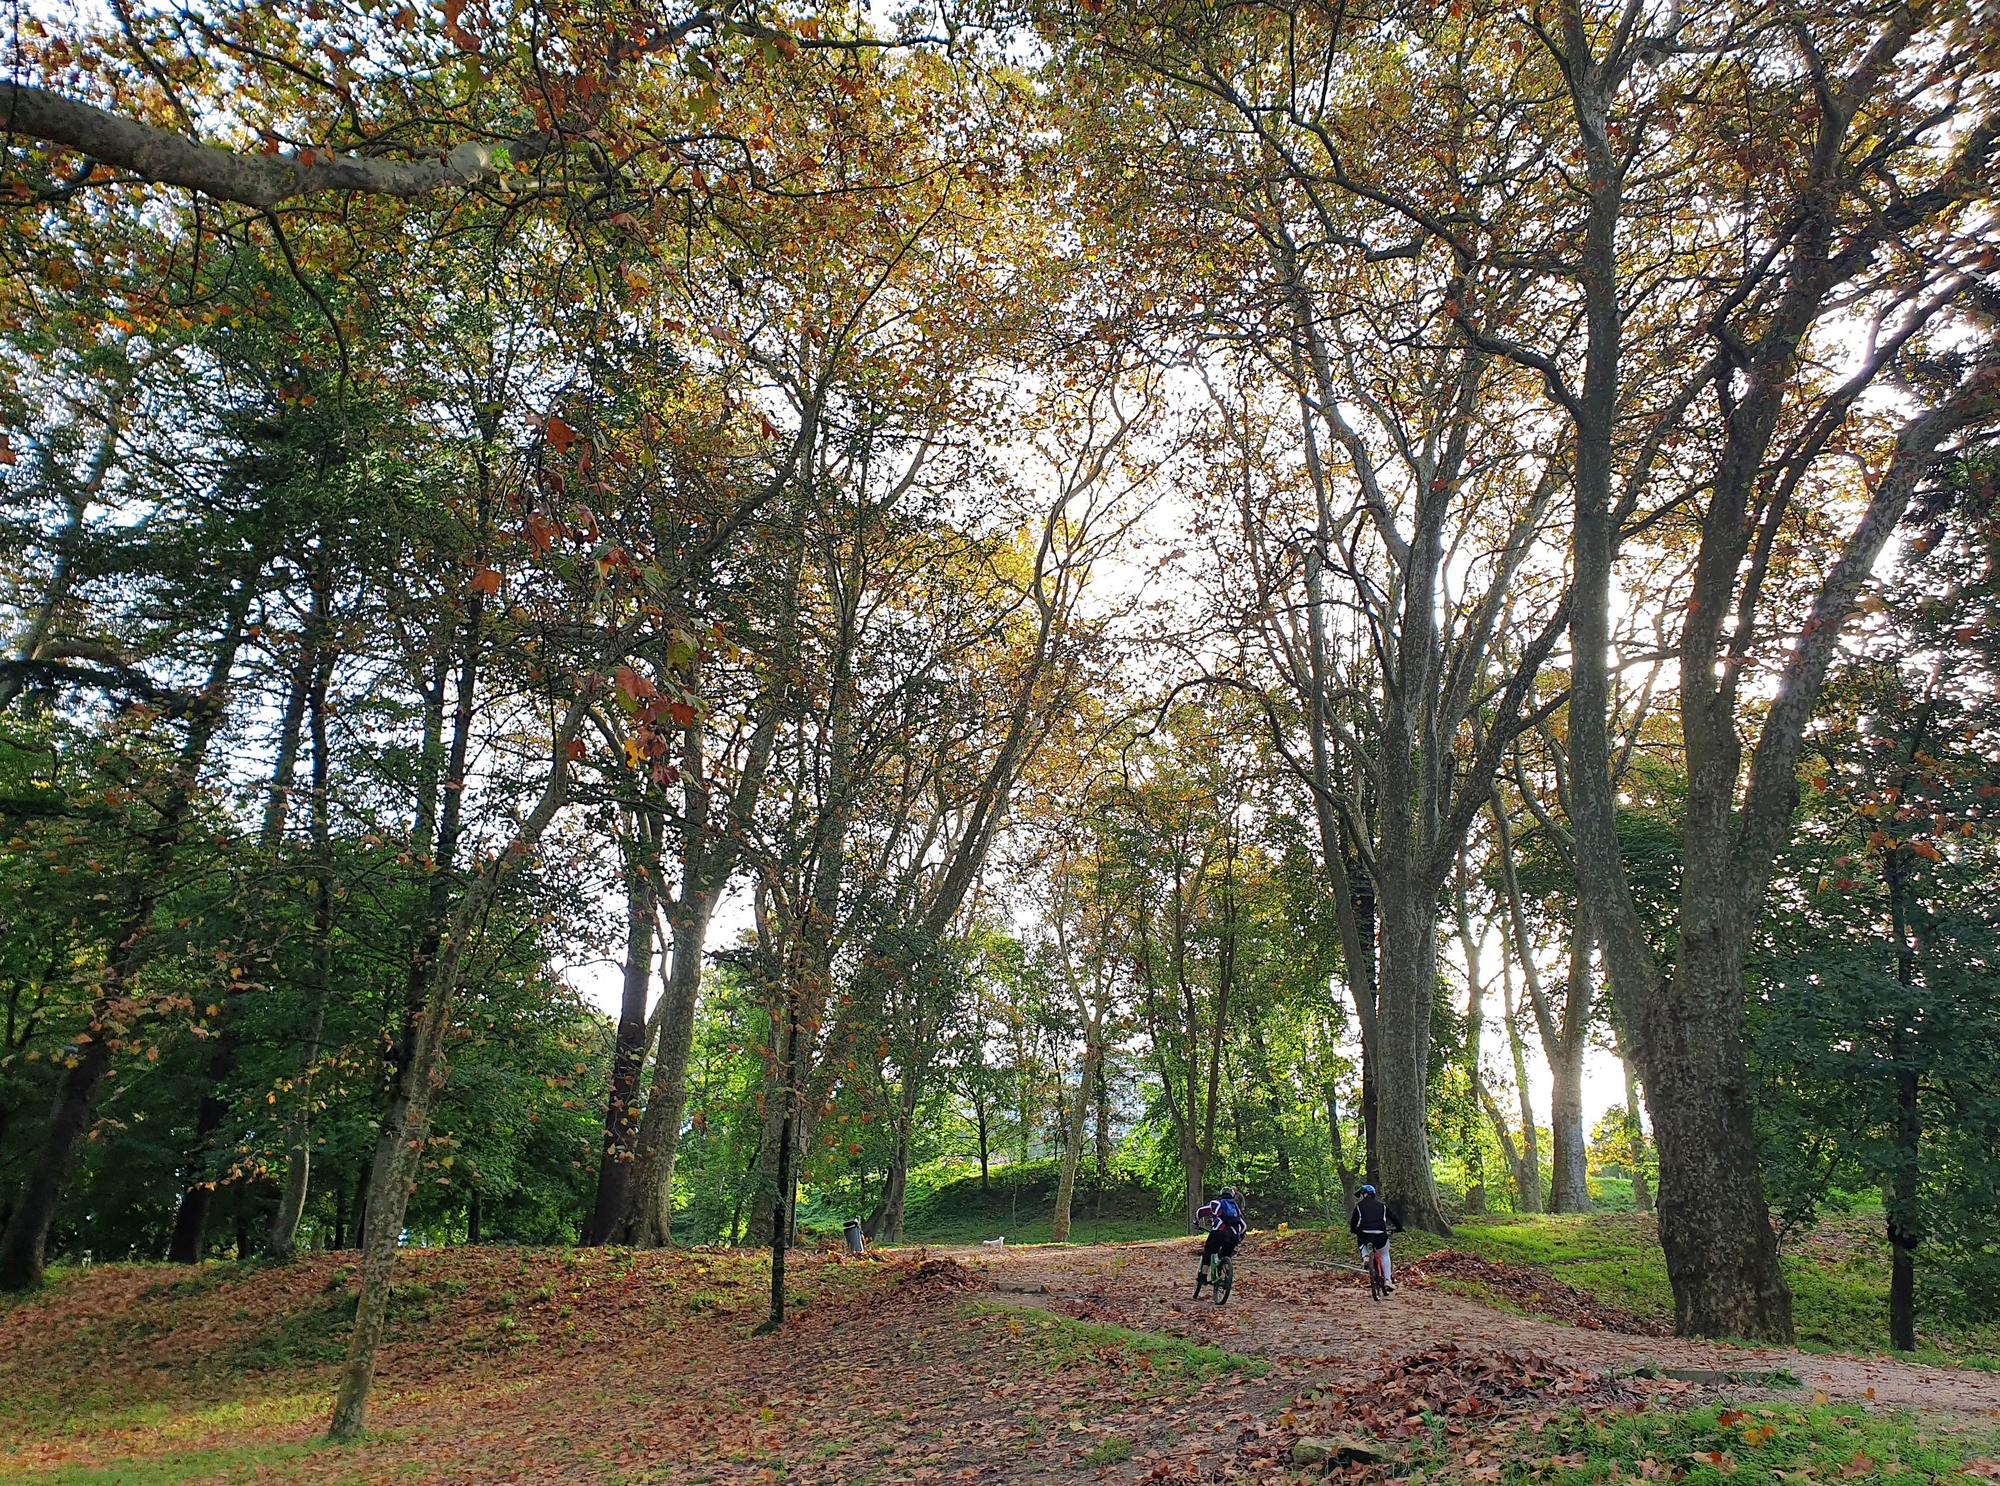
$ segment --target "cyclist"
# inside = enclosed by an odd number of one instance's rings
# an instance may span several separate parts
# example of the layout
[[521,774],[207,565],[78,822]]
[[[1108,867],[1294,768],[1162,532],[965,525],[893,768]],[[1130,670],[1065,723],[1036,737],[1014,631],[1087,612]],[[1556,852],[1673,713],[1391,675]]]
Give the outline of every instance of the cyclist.
[[1212,1256],[1219,1253],[1226,1257],[1232,1256],[1248,1230],[1237,1191],[1232,1187],[1225,1187],[1219,1196],[1198,1208],[1195,1220],[1207,1227],[1208,1233],[1201,1256],[1194,1296],[1198,1299],[1207,1280],[1209,1263]]
[[1390,1244],[1390,1233],[1402,1231],[1403,1225],[1379,1196],[1373,1183],[1360,1186],[1350,1217],[1350,1230],[1358,1242],[1363,1266],[1368,1265],[1370,1248],[1380,1249],[1385,1290],[1394,1291]]

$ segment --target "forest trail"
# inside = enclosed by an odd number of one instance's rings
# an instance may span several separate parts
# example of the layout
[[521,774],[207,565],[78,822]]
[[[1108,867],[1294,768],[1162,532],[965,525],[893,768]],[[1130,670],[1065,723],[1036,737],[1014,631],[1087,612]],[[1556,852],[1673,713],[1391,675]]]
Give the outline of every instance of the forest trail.
[[769,1276],[756,1252],[460,1248],[406,1252],[368,1438],[352,1448],[319,1443],[352,1304],[351,1255],[311,1255],[289,1266],[104,1266],[0,1311],[0,1481],[10,1486],[104,1486],[108,1483],[593,1483],[646,1486],[734,1483],[1188,1482],[1322,1479],[1291,1469],[1293,1444],[1326,1420],[1391,1439],[1406,1408],[1373,1409],[1382,1375],[1420,1383],[1431,1410],[1513,1399],[1466,1417],[1465,1450],[1519,1427],[1522,1408],[1550,1417],[1579,1404],[1629,1407],[1656,1393],[1670,1407],[1755,1397],[1758,1387],[1671,1381],[1605,1383],[1576,1370],[1695,1367],[1742,1373],[1788,1367],[1804,1386],[1870,1409],[1957,1410],[1962,1426],[1987,1433],[2000,1413],[2000,1376],[1566,1327],[1507,1313],[1408,1278],[1387,1303],[1372,1304],[1357,1276],[1251,1241],[1227,1307],[1189,1298],[1198,1245],[1188,1239],[1090,1247],[891,1251],[859,1263],[821,1252],[793,1259],[795,1308],[780,1333],[759,1335]]
[[1225,1308],[1191,1298],[1198,1245],[1190,1239],[1091,1247],[976,1248],[952,1254],[991,1277],[1005,1303],[1047,1307],[1057,1313],[1193,1338],[1285,1365],[1352,1375],[1373,1372],[1395,1359],[1451,1342],[1475,1352],[1532,1352],[1596,1370],[1629,1373],[1639,1369],[1741,1373],[1789,1371],[1805,1392],[1902,1408],[2000,1416],[2000,1373],[1777,1348],[1720,1344],[1567,1325],[1492,1307],[1436,1287],[1404,1268],[1396,1292],[1380,1305],[1370,1300],[1362,1273],[1327,1262],[1300,1259],[1252,1236],[1239,1253],[1233,1295]]

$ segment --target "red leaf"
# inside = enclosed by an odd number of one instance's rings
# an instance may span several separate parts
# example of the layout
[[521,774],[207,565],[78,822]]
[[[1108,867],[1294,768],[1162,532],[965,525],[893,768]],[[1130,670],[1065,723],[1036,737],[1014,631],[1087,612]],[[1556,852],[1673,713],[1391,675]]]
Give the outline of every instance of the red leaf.
[[557,415],[550,414],[544,424],[544,433],[550,445],[560,454],[565,454],[579,441],[579,435]]
[[656,688],[651,680],[628,665],[620,665],[616,670],[614,679],[619,691],[629,699],[635,699],[656,695]]

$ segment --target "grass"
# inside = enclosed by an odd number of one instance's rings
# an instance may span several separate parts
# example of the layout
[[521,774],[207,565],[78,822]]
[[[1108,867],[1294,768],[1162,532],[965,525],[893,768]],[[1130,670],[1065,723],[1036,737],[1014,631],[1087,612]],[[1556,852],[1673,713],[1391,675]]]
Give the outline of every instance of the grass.
[[1112,1323],[1074,1319],[1038,1309],[1028,1309],[974,1301],[962,1309],[968,1317],[987,1318],[1021,1340],[1037,1361],[1052,1370],[1087,1365],[1110,1365],[1122,1372],[1145,1371],[1165,1382],[1198,1385],[1226,1374],[1261,1378],[1271,1365],[1262,1359],[1173,1336],[1123,1327]]
[[1441,1476],[1512,1483],[1533,1481],[1553,1486],[1596,1486],[1602,1483],[1672,1479],[1682,1486],[1804,1486],[1822,1482],[1975,1483],[1983,1477],[1966,1466],[1989,1472],[1996,1441],[1990,1434],[1951,1431],[1914,1414],[1838,1406],[1759,1403],[1737,1408],[1719,1406],[1634,1413],[1569,1413],[1504,1441],[1484,1470],[1458,1462],[1444,1463]]
[[11,1472],[5,1478],[10,1486],[172,1486],[186,1482],[232,1483],[285,1478],[285,1466],[326,1446],[315,1442],[228,1446],[172,1452],[126,1459],[105,1466],[55,1466]]
[[[345,1356],[356,1307],[355,1297],[342,1287],[308,1308],[292,1314],[237,1346],[230,1355],[231,1366],[253,1371],[314,1366],[341,1360]],[[414,1283],[393,1285],[386,1334],[388,1341],[402,1340],[417,1333],[438,1314],[442,1301],[464,1290],[463,1283],[446,1281],[433,1285]]]
[[[1449,1239],[1414,1231],[1397,1236],[1395,1248],[1399,1264],[1407,1264],[1432,1251],[1449,1247],[1492,1261],[1542,1266],[1572,1287],[1643,1318],[1671,1322],[1674,1301],[1651,1217],[1606,1211],[1582,1215],[1493,1215],[1462,1218]],[[1817,1228],[1788,1242],[1781,1260],[1793,1292],[1798,1342],[1804,1349],[1879,1354],[1887,1352],[1887,1253],[1876,1223],[1866,1215],[1829,1218]],[[2000,1322],[1968,1323],[1934,1315],[1919,1315],[1919,1339],[1924,1343],[1914,1360],[1985,1369],[2000,1369]],[[1331,1231],[1324,1241],[1344,1255],[1348,1241],[1345,1232]]]
[[[1017,1223],[978,1214],[959,1214],[934,1218],[920,1225],[906,1225],[904,1244],[969,1245],[1004,1235],[1008,1246],[1052,1243],[1051,1214],[1041,1213]],[[1176,1218],[1128,1215],[1099,1218],[1076,1217],[1068,1241],[1075,1244],[1132,1242],[1184,1236],[1187,1228]]]
[[1131,1459],[1136,1451],[1135,1442],[1123,1436],[1111,1435],[1097,1442],[1082,1458],[1082,1465],[1092,1468],[1100,1468],[1123,1463]]

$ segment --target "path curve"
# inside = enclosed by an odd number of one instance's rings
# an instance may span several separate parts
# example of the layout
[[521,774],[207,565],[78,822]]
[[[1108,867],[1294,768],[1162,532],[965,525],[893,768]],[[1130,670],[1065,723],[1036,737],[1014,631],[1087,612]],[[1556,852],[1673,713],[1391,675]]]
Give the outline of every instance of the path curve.
[[1190,1298],[1200,1244],[1194,1239],[1092,1246],[953,1249],[952,1257],[988,1275],[998,1299],[1160,1332],[1198,1337],[1231,1350],[1349,1374],[1447,1342],[1483,1351],[1529,1351],[1595,1370],[1626,1372],[1645,1367],[1726,1371],[1789,1370],[1810,1393],[1901,1408],[2000,1417],[2000,1374],[1891,1360],[1588,1330],[1507,1312],[1409,1280],[1383,1303],[1371,1302],[1359,1275],[1258,1253],[1254,1237],[1239,1254],[1233,1295],[1226,1308]]

